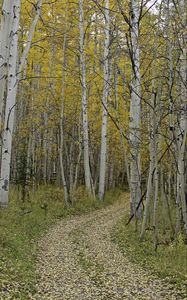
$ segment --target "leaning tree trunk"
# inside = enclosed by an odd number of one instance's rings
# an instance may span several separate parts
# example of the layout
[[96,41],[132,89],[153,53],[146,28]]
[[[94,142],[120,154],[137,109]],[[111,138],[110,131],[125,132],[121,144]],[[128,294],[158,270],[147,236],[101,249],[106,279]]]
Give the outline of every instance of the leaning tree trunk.
[[92,194],[92,187],[91,172],[90,167],[89,148],[89,144],[88,123],[88,118],[87,97],[87,92],[86,71],[85,55],[84,46],[84,40],[85,36],[84,25],[84,15],[83,0],[79,0],[79,6],[80,20],[79,24],[80,28],[80,68],[82,84],[82,106],[83,126],[83,145],[84,151],[83,149],[84,161],[84,170],[85,182],[86,188],[89,194]]
[[107,149],[107,116],[108,118],[107,108],[109,92],[109,79],[110,75],[109,68],[109,57],[110,35],[110,26],[109,5],[109,0],[106,0],[105,5],[105,31],[104,29],[105,34],[104,55],[104,86],[102,103],[103,107],[102,116],[102,123],[101,140],[100,161],[100,166],[99,187],[99,196],[100,200],[102,200],[104,196],[105,190],[106,167]]
[[137,0],[131,0],[131,43],[132,47],[131,51],[132,67],[132,75],[131,94],[130,117],[130,136],[129,136],[131,152],[130,176],[131,208],[131,212],[135,217],[135,223],[137,223],[137,213],[136,208],[140,200],[141,196],[141,181],[140,176],[141,178],[140,171],[141,173],[140,166],[140,114],[141,110],[140,79],[140,69],[139,46],[139,9]]

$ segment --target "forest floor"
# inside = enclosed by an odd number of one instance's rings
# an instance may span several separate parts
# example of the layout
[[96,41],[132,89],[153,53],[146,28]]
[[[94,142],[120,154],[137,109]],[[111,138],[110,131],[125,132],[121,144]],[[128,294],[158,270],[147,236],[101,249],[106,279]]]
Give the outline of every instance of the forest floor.
[[37,293],[30,299],[47,300],[53,300],[57,299],[62,300],[119,300],[125,299],[133,300],[137,299],[142,300],[155,299],[160,300],[185,299],[173,286],[144,270],[140,267],[130,262],[127,256],[122,254],[117,245],[111,240],[111,232],[115,225],[124,215],[127,201],[117,201],[112,205],[81,216],[70,216],[64,220],[59,221],[58,224],[52,226],[48,232],[39,242],[39,251],[37,268],[38,282],[36,287]]

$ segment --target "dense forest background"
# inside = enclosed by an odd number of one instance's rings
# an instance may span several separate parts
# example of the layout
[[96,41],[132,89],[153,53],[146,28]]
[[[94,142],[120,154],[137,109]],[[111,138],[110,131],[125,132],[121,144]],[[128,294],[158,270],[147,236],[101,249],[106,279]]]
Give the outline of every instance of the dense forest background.
[[67,205],[74,202],[74,194],[78,186],[85,185],[88,194],[103,200],[106,191],[114,187],[129,188],[131,195],[131,214],[136,224],[141,214],[143,218],[140,238],[144,237],[147,222],[152,222],[156,249],[158,242],[158,205],[162,206],[170,223],[171,235],[176,238],[180,232],[187,234],[187,146],[186,139],[187,129],[186,96],[187,79],[186,70],[186,4],[184,0],[140,1],[71,1],[8,1],[1,1],[0,69],[1,163],[0,205],[7,207],[8,202],[9,182],[20,187],[23,201],[41,185],[51,184],[63,187],[64,200]]
[[13,0],[0,0],[0,218],[0,299],[34,299],[113,299],[186,299],[187,190],[187,20],[187,4],[184,0]]

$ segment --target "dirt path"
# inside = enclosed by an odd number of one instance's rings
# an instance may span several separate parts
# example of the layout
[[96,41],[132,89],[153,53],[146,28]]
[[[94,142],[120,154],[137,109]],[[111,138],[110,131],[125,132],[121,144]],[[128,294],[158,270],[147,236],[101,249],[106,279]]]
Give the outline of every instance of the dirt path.
[[149,275],[146,272],[129,262],[127,258],[122,255],[117,246],[111,241],[110,236],[111,230],[116,223],[123,215],[125,209],[124,204],[119,202],[107,208],[88,214],[90,215],[72,217],[67,220],[63,220],[57,225],[51,228],[49,232],[41,241],[39,246],[40,250],[38,265],[38,272],[40,279],[37,287],[39,292],[32,299],[45,300],[110,300],[119,300],[126,299],[132,300],[136,299],[143,300],[154,299],[163,300],[182,299],[177,292],[160,280]]

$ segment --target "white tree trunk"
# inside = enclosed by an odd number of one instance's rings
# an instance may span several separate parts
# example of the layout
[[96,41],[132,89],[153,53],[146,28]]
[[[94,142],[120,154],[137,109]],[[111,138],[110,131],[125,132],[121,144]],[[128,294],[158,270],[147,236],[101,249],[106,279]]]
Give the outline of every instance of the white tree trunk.
[[181,21],[182,29],[181,31],[182,33],[179,39],[181,51],[179,62],[179,69],[180,91],[180,101],[181,105],[180,114],[179,130],[178,135],[178,166],[177,183],[178,181],[177,188],[178,189],[177,200],[178,212],[176,230],[176,235],[179,227],[179,218],[180,210],[179,208],[181,204],[182,212],[182,216],[184,224],[184,230],[187,237],[187,205],[185,197],[185,153],[187,134],[187,113],[186,115],[187,107],[186,103],[187,95],[187,75],[186,71],[187,69],[186,58],[186,54],[187,38],[185,30],[186,30],[186,6],[184,0],[180,0],[179,5],[180,10],[182,18],[182,23]]
[[110,35],[110,25],[109,4],[109,0],[105,0],[105,9],[104,7],[105,14],[105,27],[104,31],[105,35],[104,52],[104,86],[102,102],[103,106],[102,117],[102,121],[101,140],[100,161],[100,166],[99,187],[99,199],[102,200],[104,196],[105,190],[106,169],[107,147],[107,121],[108,115],[107,110],[109,91],[109,80],[110,76],[109,63],[109,57]]
[[140,69],[139,46],[139,27],[138,23],[139,19],[139,9],[137,0],[131,0],[131,32],[132,54],[132,68],[133,72],[132,76],[131,93],[130,118],[130,135],[129,137],[130,141],[131,153],[131,162],[130,166],[131,168],[130,175],[131,205],[131,211],[134,215],[136,221],[137,217],[136,208],[140,200],[141,196],[141,186],[140,149],[140,117],[141,109],[140,80]]
[[83,125],[83,139],[84,153],[83,151],[84,159],[84,167],[85,183],[87,191],[91,194],[92,194],[91,172],[90,168],[89,153],[89,145],[88,124],[88,118],[87,97],[87,92],[86,71],[85,55],[84,46],[84,33],[85,35],[84,26],[84,15],[83,0],[79,0],[79,8],[80,18],[79,22],[80,32],[80,68],[82,83],[82,105]]
[[144,212],[142,225],[140,239],[141,237],[141,241],[144,237],[148,216],[150,203],[153,193],[153,184],[154,160],[153,146],[152,145],[153,142],[151,140],[150,145],[150,161],[149,172],[147,186],[146,199],[145,203],[145,207]]
[[0,129],[2,125],[2,114],[4,101],[6,86],[6,79],[8,71],[8,60],[9,56],[10,36],[10,32],[13,19],[13,6],[14,2],[11,0],[5,0],[3,1],[2,10],[1,24],[0,33]]
[[42,2],[44,0],[38,0],[35,5],[36,13],[35,17],[31,25],[28,36],[26,45],[23,52],[22,56],[19,62],[18,71],[18,75],[20,79],[20,74],[22,70],[28,55],[31,45],[34,33],[35,33],[35,29],[38,22],[39,18],[41,14]]
[[68,204],[68,199],[69,197],[68,193],[68,189],[65,175],[64,166],[64,158],[63,154],[64,148],[64,109],[65,91],[65,77],[66,61],[66,57],[67,39],[67,29],[64,35],[63,50],[63,57],[62,76],[62,86],[61,105],[60,126],[60,146],[59,150],[60,162],[61,175],[62,179],[64,194],[64,199],[67,206]]
[[17,76],[16,72],[17,68],[18,42],[18,31],[19,27],[20,9],[20,0],[14,0],[13,11],[11,12],[14,16],[11,33],[11,42],[10,47],[9,66],[8,76],[7,91],[7,97],[6,102],[5,119],[2,150],[1,178],[0,185],[0,200],[1,206],[7,206],[8,202],[8,195],[10,175],[10,163],[11,159],[12,141],[12,136],[14,120],[14,110],[16,97],[17,87]]
[[10,37],[10,43],[9,66],[7,84],[7,94],[5,114],[5,119],[3,136],[2,155],[1,171],[0,186],[0,205],[6,207],[8,204],[8,198],[10,175],[10,169],[12,146],[12,138],[14,122],[14,118],[16,101],[17,90],[18,84],[23,66],[27,58],[29,50],[31,46],[31,42],[34,34],[36,25],[38,21],[41,10],[42,0],[37,1],[36,8],[36,15],[34,19],[29,32],[26,46],[23,52],[22,56],[17,69],[18,47],[18,34],[19,26],[20,12],[21,0],[13,0],[13,9],[11,13],[13,16],[13,20]]

